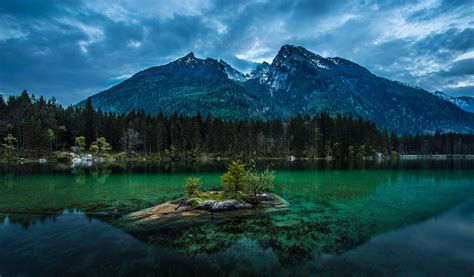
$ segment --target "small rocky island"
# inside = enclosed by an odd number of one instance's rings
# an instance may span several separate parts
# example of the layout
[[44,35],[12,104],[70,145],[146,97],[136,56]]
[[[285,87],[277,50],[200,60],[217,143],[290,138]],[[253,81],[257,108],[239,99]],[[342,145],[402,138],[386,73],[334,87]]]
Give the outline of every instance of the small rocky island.
[[174,200],[132,213],[126,216],[127,220],[139,225],[149,223],[164,222],[201,217],[207,215],[218,218],[221,217],[245,215],[257,212],[267,212],[283,210],[288,208],[288,204],[285,200],[278,196],[269,192],[273,189],[274,172],[268,169],[261,172],[257,171],[254,166],[248,166],[238,161],[234,161],[228,166],[228,170],[221,178],[222,186],[222,190],[216,191],[201,191],[201,180],[196,177],[188,177],[184,183],[185,197]]

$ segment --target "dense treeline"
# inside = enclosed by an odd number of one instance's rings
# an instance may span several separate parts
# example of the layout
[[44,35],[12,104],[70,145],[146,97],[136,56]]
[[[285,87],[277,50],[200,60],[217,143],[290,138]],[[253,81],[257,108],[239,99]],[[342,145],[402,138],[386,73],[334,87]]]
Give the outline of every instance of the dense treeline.
[[416,154],[474,154],[474,136],[470,134],[441,134],[400,137],[377,129],[374,124],[363,120],[321,113],[313,117],[299,115],[287,120],[251,121],[228,121],[208,115],[183,116],[176,113],[165,115],[161,112],[154,116],[138,111],[123,115],[95,111],[90,100],[86,101],[84,108],[72,107],[64,108],[52,99],[30,97],[27,92],[23,92],[20,96],[10,96],[6,102],[0,97],[0,136],[3,140],[4,151],[9,144],[21,154],[42,154],[58,150],[68,150],[78,142],[77,138],[81,136],[85,138],[86,150],[100,137],[104,137],[115,152],[124,151],[129,153],[156,154],[174,157],[195,157],[203,152],[222,156],[241,155],[245,156],[252,155],[264,157],[285,157],[291,154],[298,157],[319,158],[332,157],[338,159],[352,159],[373,156],[377,152],[385,154],[399,153]]

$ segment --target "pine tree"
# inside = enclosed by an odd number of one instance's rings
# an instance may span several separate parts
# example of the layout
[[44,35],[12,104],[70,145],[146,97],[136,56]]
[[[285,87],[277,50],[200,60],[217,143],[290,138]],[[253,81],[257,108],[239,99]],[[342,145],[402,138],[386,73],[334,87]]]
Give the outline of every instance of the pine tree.
[[243,190],[245,186],[246,178],[246,173],[245,164],[238,161],[232,161],[229,165],[227,171],[221,178],[224,190],[225,191],[232,194],[237,195],[238,192]]
[[95,139],[96,135],[96,122],[95,115],[96,113],[93,107],[92,103],[92,99],[90,97],[86,99],[85,105],[83,111],[84,129],[83,133],[86,140],[87,145],[88,144],[92,143]]

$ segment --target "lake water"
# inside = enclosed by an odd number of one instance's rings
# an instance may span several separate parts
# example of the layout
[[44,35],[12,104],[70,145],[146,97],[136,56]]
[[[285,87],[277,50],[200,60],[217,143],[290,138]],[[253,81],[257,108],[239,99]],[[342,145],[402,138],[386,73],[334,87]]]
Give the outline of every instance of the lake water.
[[274,162],[258,165],[262,167],[269,166],[276,170],[275,192],[289,202],[291,209],[274,213],[202,221],[183,225],[151,226],[142,230],[127,228],[121,221],[122,215],[182,196],[183,178],[192,175],[200,176],[208,189],[219,188],[219,177],[225,169],[225,164],[117,164],[84,168],[70,168],[65,165],[0,165],[0,276],[77,275],[207,275],[211,274],[228,275],[413,275],[474,276],[474,161],[464,160],[443,161],[410,161],[386,163],[339,164],[335,163]]

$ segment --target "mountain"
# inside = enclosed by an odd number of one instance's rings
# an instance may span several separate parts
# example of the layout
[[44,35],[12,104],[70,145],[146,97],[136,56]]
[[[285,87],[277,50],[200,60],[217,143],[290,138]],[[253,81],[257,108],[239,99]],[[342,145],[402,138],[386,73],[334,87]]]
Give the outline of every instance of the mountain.
[[251,73],[259,78],[245,82],[248,91],[258,93],[257,97],[274,101],[281,109],[285,116],[296,113],[313,114],[325,111],[333,114],[337,113],[359,117],[375,122],[378,126],[401,133],[430,133],[436,130],[447,131],[470,132],[474,130],[474,116],[463,111],[454,105],[436,97],[424,90],[376,76],[366,69],[355,63],[338,57],[334,58],[324,58],[301,47],[285,45],[280,50],[270,66],[262,64],[261,70]]
[[264,62],[259,65],[249,74],[243,74],[224,61],[209,58],[205,59],[196,58],[192,53],[168,64],[150,68],[137,73],[119,84],[92,96],[94,107],[107,111],[121,113],[142,109],[149,113],[156,113],[160,110],[166,113],[178,112],[183,114],[208,113],[230,119],[240,119],[244,118],[257,119],[285,118],[298,113],[311,115],[322,112],[358,117],[375,122],[377,126],[401,133],[431,133],[437,130],[443,131],[474,132],[474,115],[464,111],[452,103],[421,89],[376,76],[360,65],[338,57],[332,58],[324,58],[301,47],[289,45],[283,45],[271,64]]
[[228,76],[245,79],[244,75],[233,68],[225,62],[212,59],[197,59],[192,52],[177,60],[162,66],[152,67],[137,73],[128,79],[104,91],[92,96],[93,106],[109,112],[122,113],[142,109],[148,113],[155,114],[161,110],[166,113],[171,113],[175,111],[181,114],[194,114],[198,112],[205,114],[209,113],[227,118],[256,118],[260,116],[262,110],[265,106],[265,100],[256,98]]
[[474,97],[464,96],[457,97],[449,96],[444,93],[439,91],[435,91],[433,94],[444,100],[448,101],[454,104],[460,108],[468,112],[474,113]]

